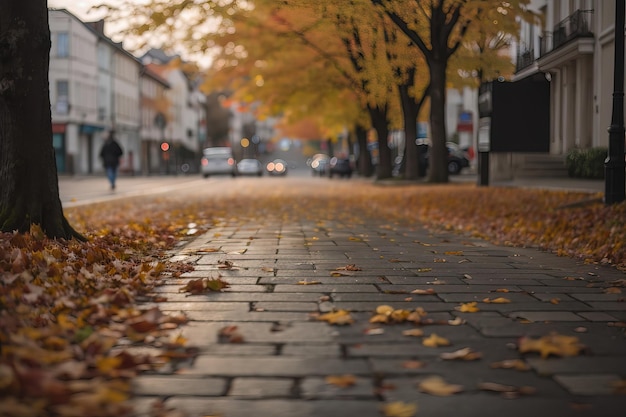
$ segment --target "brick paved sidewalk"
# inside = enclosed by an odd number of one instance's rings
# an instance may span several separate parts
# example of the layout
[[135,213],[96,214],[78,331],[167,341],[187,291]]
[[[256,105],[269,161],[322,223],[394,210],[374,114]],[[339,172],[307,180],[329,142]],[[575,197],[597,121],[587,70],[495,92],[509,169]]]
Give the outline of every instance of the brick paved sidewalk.
[[[157,398],[166,398],[166,404],[195,416],[249,417],[305,416],[384,416],[379,407],[395,401],[417,404],[416,417],[568,416],[626,416],[626,394],[616,395],[614,383],[626,380],[626,340],[623,325],[626,321],[625,274],[609,267],[590,265],[531,249],[500,247],[478,240],[444,232],[432,234],[424,230],[407,230],[373,222],[356,227],[329,221],[295,224],[270,219],[260,225],[221,225],[193,241],[171,259],[194,263],[195,270],[159,289],[169,300],[158,305],[164,310],[185,312],[192,320],[182,333],[200,352],[194,362],[175,371],[140,376],[135,387],[138,415],[146,416],[150,404]],[[552,357],[543,360],[537,353],[520,354],[516,348],[520,336],[542,337],[553,332],[578,338],[585,348],[581,355],[566,358]],[[369,324],[375,308],[384,304],[410,310],[422,307],[437,324],[420,326],[412,324]],[[178,291],[189,279],[220,276],[232,286],[224,292],[189,296]],[[437,374],[447,383],[462,385],[463,391],[445,398],[418,391],[418,384]],[[350,310],[355,323],[337,327],[311,317],[311,313],[325,313],[337,309]],[[421,327],[426,338],[434,333],[451,341],[450,347],[424,347],[421,337],[404,336],[402,331]],[[486,382],[518,387],[534,387],[535,393],[516,395],[483,390]],[[483,355],[477,360],[443,360],[439,355],[468,347]],[[244,343],[229,343],[217,337],[221,328],[235,325]],[[494,369],[492,363],[521,358],[530,370]],[[326,376],[354,375],[354,385],[343,388],[326,382]],[[456,310],[461,303],[476,301],[479,312],[463,313]],[[336,276],[331,271],[353,264],[362,270]],[[482,302],[499,297],[512,301],[504,304]],[[415,289],[434,289],[434,294],[412,294]],[[233,263],[232,269],[218,268],[225,260]],[[466,321],[459,325],[447,324],[458,317]]]

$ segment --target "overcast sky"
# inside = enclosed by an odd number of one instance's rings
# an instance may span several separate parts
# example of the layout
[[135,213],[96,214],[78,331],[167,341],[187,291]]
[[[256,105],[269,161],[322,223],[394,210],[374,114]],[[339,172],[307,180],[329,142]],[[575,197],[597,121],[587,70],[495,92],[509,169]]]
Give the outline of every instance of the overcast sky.
[[97,13],[93,12],[88,14],[88,10],[93,6],[97,4],[103,3],[103,0],[48,0],[48,7],[55,8],[67,9],[81,19],[85,21],[96,20],[102,17],[102,13]]

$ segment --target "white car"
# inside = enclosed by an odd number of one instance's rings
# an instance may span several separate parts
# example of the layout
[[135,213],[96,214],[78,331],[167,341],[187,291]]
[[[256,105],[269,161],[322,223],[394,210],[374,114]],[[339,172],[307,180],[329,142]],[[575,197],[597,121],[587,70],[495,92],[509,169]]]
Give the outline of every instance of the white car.
[[237,165],[233,156],[231,148],[227,147],[213,147],[203,149],[203,156],[201,160],[201,173],[205,179],[211,175],[230,175],[234,177],[237,175]]
[[260,161],[256,159],[247,158],[243,159],[237,163],[237,170],[240,175],[246,175],[263,176],[263,167]]

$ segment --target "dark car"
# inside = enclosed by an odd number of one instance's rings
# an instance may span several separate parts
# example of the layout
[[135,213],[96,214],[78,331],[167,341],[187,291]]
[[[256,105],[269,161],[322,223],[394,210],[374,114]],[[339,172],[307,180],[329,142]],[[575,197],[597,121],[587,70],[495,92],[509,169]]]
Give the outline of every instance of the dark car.
[[352,165],[350,159],[346,158],[340,158],[334,157],[330,159],[329,166],[329,176],[331,179],[334,175],[338,175],[341,177],[345,177],[350,178],[353,172]]
[[288,166],[287,162],[281,159],[276,159],[266,164],[266,169],[270,175],[275,176],[283,176],[287,174]]
[[455,175],[460,173],[463,168],[469,167],[470,163],[469,157],[466,151],[464,150],[455,143],[451,142],[447,142],[446,144],[448,151],[448,170],[449,174]]
[[330,157],[325,154],[316,154],[306,162],[311,167],[313,176],[324,176],[327,171],[327,167]]
[[[447,162],[448,173],[452,175],[456,175],[460,173],[463,168],[469,167],[470,163],[469,157],[466,151],[459,147],[459,145],[453,142],[446,142],[446,146],[448,151],[448,164]],[[427,150],[424,155],[424,160],[427,168],[429,165],[429,154]]]

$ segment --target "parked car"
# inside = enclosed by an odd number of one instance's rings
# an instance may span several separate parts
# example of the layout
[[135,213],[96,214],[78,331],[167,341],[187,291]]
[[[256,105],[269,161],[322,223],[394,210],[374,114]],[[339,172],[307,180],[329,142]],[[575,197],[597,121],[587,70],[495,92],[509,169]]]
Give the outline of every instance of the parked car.
[[353,172],[352,165],[350,159],[346,158],[340,158],[334,157],[330,159],[329,166],[329,176],[331,179],[334,175],[338,175],[341,177],[345,177],[350,178]]
[[315,155],[307,161],[307,165],[311,167],[313,176],[324,176],[327,171],[327,166],[330,159],[329,155],[319,153]]
[[446,144],[448,151],[448,170],[449,174],[456,175],[460,173],[463,168],[467,168],[470,164],[470,160],[467,151],[463,150],[459,145],[453,142],[447,142]]
[[205,179],[211,175],[230,175],[234,177],[237,175],[237,166],[230,147],[212,147],[203,149],[203,155],[201,159],[201,173]]
[[237,168],[239,175],[263,176],[263,167],[260,161],[251,158],[243,159],[237,163]]
[[[467,168],[470,164],[470,160],[467,151],[463,150],[459,145],[453,142],[446,142],[446,146],[448,151],[448,173],[452,175],[460,174],[463,168]],[[427,168],[429,165],[429,153],[427,150],[424,155],[424,160]]]
[[286,175],[288,170],[288,166],[287,162],[281,159],[276,159],[266,164],[266,169],[269,174],[273,176],[282,176]]

